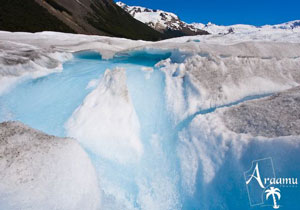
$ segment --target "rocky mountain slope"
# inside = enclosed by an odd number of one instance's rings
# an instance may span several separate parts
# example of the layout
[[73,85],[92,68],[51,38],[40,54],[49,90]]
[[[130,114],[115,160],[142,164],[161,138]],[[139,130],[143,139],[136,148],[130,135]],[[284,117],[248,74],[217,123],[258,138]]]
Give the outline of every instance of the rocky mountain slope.
[[9,1],[1,1],[0,14],[0,30],[9,31],[24,31],[28,32],[51,31],[67,32],[94,35],[102,35],[122,37],[131,39],[156,40],[160,40],[166,38],[165,35],[140,22],[133,18],[126,12],[119,7],[111,0],[75,0],[71,1],[67,0],[11,0]]
[[142,7],[138,6],[129,6],[121,2],[115,3],[127,12],[133,17],[138,20],[144,23],[158,31],[165,34],[169,37],[179,36],[200,35],[204,35],[209,33],[201,29],[195,27],[194,25],[188,24],[181,20],[178,16],[173,13],[167,12],[160,10],[155,10]]

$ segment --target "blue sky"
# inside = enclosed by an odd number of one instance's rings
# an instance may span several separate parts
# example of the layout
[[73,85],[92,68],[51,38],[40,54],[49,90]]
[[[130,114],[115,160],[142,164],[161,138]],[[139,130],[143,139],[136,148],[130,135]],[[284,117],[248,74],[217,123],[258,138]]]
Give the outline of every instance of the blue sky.
[[143,6],[154,9],[160,9],[175,13],[183,20],[189,23],[194,22],[200,22],[204,23],[211,22],[221,25],[240,24],[238,23],[257,25],[272,24],[276,24],[293,20],[300,19],[300,0],[123,0],[123,2],[129,5],[139,6]]

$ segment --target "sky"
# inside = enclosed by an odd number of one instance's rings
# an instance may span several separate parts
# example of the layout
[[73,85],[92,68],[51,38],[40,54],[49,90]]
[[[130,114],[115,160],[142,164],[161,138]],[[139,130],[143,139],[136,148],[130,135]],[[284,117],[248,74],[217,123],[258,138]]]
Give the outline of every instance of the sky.
[[300,0],[123,0],[124,3],[133,6],[142,6],[154,9],[159,9],[175,13],[184,21],[189,23],[196,22],[206,23],[211,22],[220,25],[243,24],[249,24],[258,26],[268,24],[277,24],[293,20],[300,20]]

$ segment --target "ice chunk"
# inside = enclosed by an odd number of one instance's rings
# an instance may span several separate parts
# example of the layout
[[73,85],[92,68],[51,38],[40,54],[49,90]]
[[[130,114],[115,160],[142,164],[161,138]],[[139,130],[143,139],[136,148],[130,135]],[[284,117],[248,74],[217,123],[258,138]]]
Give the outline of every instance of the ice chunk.
[[126,74],[124,69],[116,68],[114,71],[106,70],[105,74],[97,87],[85,99],[82,105],[78,107],[66,124],[66,127],[68,135],[75,138],[89,150],[105,158],[121,162],[136,161],[143,154],[143,147],[139,138],[139,130],[140,128],[139,121],[129,95],[126,80]]
[[78,144],[74,140],[68,139],[64,139],[47,135],[32,129],[18,122],[6,122],[0,124],[0,209],[13,210],[19,209],[30,210],[37,210],[44,209],[46,210],[59,209],[80,210],[85,209],[98,210],[100,207],[100,195],[98,183],[95,171],[88,156]]

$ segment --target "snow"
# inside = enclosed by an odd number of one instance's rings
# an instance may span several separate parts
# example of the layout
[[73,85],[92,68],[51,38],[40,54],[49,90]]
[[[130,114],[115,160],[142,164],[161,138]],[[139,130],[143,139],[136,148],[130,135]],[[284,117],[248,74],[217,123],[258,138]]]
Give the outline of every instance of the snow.
[[178,16],[173,13],[160,10],[155,10],[143,7],[137,6],[129,6],[121,2],[116,2],[117,6],[118,5],[136,19],[142,22],[159,31],[163,31],[167,29],[176,30],[180,30],[184,27],[186,27],[193,31],[197,31],[198,29],[206,31],[213,35],[223,35],[234,34],[237,36],[255,36],[260,33],[262,39],[264,36],[276,33],[291,33],[300,32],[300,20],[295,20],[280,24],[274,25],[252,26],[254,25],[238,24],[225,26],[223,25],[217,25],[210,22],[206,24],[200,23],[192,23],[190,24],[180,20]]
[[177,15],[173,13],[160,10],[155,10],[143,7],[137,6],[129,6],[121,2],[116,2],[117,6],[118,5],[136,19],[142,22],[159,31],[164,31],[168,29],[175,30],[180,30],[184,27],[188,27],[192,30],[196,31],[198,29],[193,26],[182,21],[181,21]]
[[[73,114],[66,125],[68,135],[77,139],[86,147],[92,149],[94,153],[102,156],[106,158],[120,162],[137,161],[143,153],[143,147],[139,138],[139,122],[132,104],[127,87],[125,70],[117,68],[113,70],[107,70],[98,85],[85,99],[83,103]],[[118,128],[118,132],[114,132],[116,127]]]
[[228,26],[218,25],[211,23],[206,24],[198,23],[193,23],[190,25],[192,25],[196,28],[207,31],[211,34],[222,34],[235,33],[242,34],[261,33],[266,32],[270,33],[283,32],[299,32],[300,28],[299,24],[300,20],[294,20],[296,21],[292,21],[280,24],[274,25],[269,25],[257,26],[241,24],[230,25]]
[[[155,26],[157,24],[165,25],[165,22],[171,21],[173,19],[179,19],[178,16],[173,13],[167,12],[165,12],[161,10],[154,10],[143,7],[137,6],[129,6],[121,2],[117,2],[116,4],[123,8],[130,13],[133,17],[142,22],[145,23],[153,22]],[[165,16],[164,18],[161,16],[162,12]]]
[[17,122],[7,122],[0,124],[0,208],[3,209],[22,209],[26,210],[53,209],[68,209],[72,210],[89,209],[99,210],[101,194],[100,196],[96,174],[90,160],[87,155],[77,142],[71,139],[64,139],[50,136]]
[[230,30],[235,33],[246,33],[257,32],[261,29],[257,27],[256,26],[240,24],[232,25],[228,26],[216,25],[212,23],[205,24],[199,23],[193,23],[192,25],[196,28],[207,31],[211,34],[226,34],[230,33]]
[[291,30],[297,32],[299,32],[300,30],[300,20],[293,20],[295,21],[290,21],[285,23],[274,25],[270,25],[262,26],[265,28],[279,29],[286,30]]

